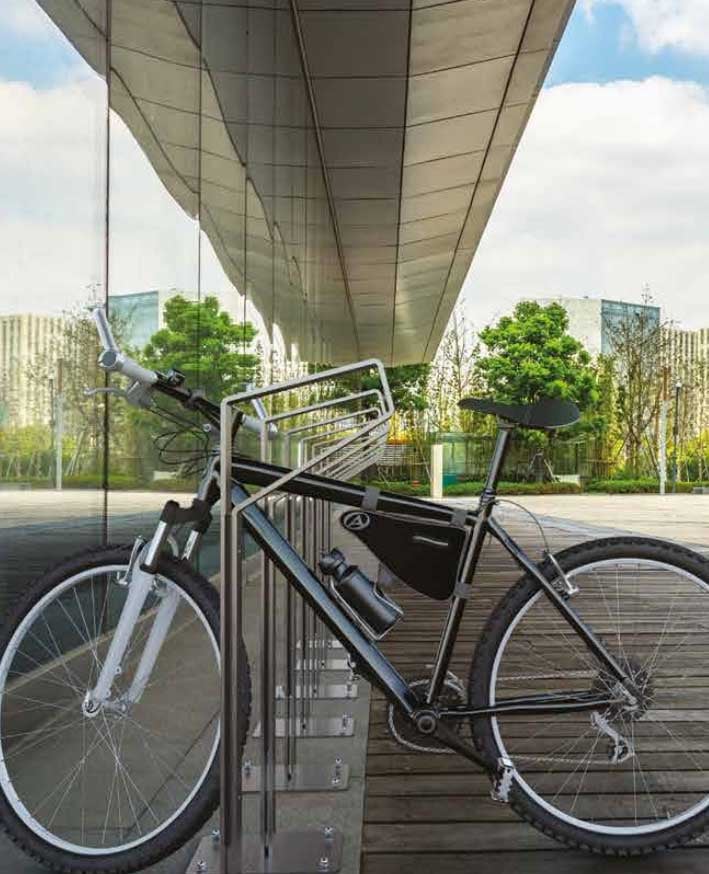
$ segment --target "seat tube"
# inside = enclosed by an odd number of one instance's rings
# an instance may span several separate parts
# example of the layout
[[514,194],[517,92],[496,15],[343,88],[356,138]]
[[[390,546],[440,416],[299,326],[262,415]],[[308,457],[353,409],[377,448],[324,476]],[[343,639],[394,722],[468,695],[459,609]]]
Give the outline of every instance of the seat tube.
[[508,449],[513,426],[502,423],[499,428],[495,447],[489,467],[485,485],[480,498],[476,522],[467,541],[455,591],[449,609],[437,652],[433,670],[426,697],[426,704],[433,704],[439,697],[447,674],[458,633],[470,592],[470,587],[474,578],[487,531],[487,522],[494,505],[497,487]]

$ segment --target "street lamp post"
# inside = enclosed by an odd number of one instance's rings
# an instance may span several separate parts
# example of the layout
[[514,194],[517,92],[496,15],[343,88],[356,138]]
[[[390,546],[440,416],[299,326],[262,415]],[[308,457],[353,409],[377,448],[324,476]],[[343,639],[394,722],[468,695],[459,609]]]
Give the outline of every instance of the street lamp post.
[[62,490],[63,484],[63,452],[64,418],[63,373],[63,359],[58,359],[57,378],[49,377],[51,416],[50,426],[52,433],[52,442],[54,453],[54,485],[56,490]]
[[682,383],[678,380],[675,386],[675,402],[673,432],[673,464],[672,487],[672,492],[676,493],[677,489],[678,471],[678,451],[679,429],[679,414],[680,394],[682,387]]
[[665,495],[667,483],[667,427],[669,400],[669,391],[668,387],[669,379],[669,366],[663,368],[662,392],[659,412],[658,433],[659,444],[658,449],[659,473],[659,491],[660,495]]

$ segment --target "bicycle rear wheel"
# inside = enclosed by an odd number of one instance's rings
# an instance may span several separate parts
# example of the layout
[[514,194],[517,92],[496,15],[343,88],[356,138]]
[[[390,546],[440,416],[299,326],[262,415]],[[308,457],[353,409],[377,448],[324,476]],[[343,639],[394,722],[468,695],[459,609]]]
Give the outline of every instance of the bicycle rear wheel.
[[[29,853],[56,870],[78,872],[128,872],[146,867],[183,845],[203,824],[218,804],[218,770],[220,679],[218,595],[214,588],[185,563],[162,557],[155,586],[143,609],[111,693],[111,701],[95,715],[83,712],[85,693],[94,687],[128,592],[124,580],[131,548],[107,547],[77,555],[36,582],[2,632],[0,650],[0,821],[13,840]],[[178,594],[175,616],[142,697],[132,704],[126,697],[163,597]],[[246,670],[239,687],[240,704],[247,713],[250,703],[249,675]]]
[[[509,801],[515,810],[540,830],[569,845],[611,855],[645,853],[685,843],[708,828],[709,813],[709,561],[679,545],[626,536],[583,544],[558,555],[563,570],[580,591],[571,598],[572,606],[634,678],[641,693],[639,702],[616,705],[602,712],[500,716],[472,721],[475,743],[492,765],[505,756],[513,765]],[[617,691],[615,683],[530,577],[524,577],[503,599],[489,619],[474,660],[469,683],[471,706],[484,706],[505,697],[577,690]],[[551,581],[556,572],[549,563],[543,570]]]

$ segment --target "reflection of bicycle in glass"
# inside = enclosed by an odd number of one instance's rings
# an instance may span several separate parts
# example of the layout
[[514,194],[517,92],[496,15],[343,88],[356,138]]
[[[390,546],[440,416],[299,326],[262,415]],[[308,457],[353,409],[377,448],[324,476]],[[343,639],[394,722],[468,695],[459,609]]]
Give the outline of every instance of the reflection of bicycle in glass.
[[[468,398],[464,407],[498,415],[501,428],[478,509],[462,513],[432,502],[382,492],[303,471],[285,486],[290,493],[349,505],[340,521],[401,579],[421,593],[451,603],[430,677],[407,683],[376,645],[400,618],[401,610],[336,549],[320,557],[320,580],[254,502],[242,511],[246,529],[344,646],[360,672],[383,690],[389,702],[391,733],[406,747],[431,753],[454,752],[479,765],[491,778],[493,799],[509,803],[520,816],[564,843],[608,854],[643,853],[684,843],[705,829],[709,816],[709,721],[706,711],[709,562],[681,546],[635,536],[590,541],[534,563],[493,516],[497,481],[514,428],[557,428],[576,420],[574,406],[553,400],[519,408]],[[168,500],[152,538],[129,546],[103,547],[73,556],[35,582],[2,630],[0,641],[0,821],[12,840],[44,863],[61,871],[126,872],[143,868],[177,849],[203,825],[218,803],[220,676],[218,593],[192,566],[218,497],[217,456],[213,455],[190,508]],[[449,673],[451,656],[486,537],[496,538],[524,573],[491,613],[473,658],[467,689]],[[179,374],[149,372],[119,352],[101,310],[96,316],[104,346],[101,365],[132,378],[127,399],[146,405],[156,391],[201,414],[211,427],[219,427],[220,408],[188,389]],[[232,502],[246,500],[244,484],[269,485],[284,475],[284,468],[235,456],[232,465]],[[165,552],[174,525],[192,525],[180,558]],[[245,667],[236,691],[245,718],[250,710],[250,677]],[[261,430],[262,423],[238,412],[234,426]]]

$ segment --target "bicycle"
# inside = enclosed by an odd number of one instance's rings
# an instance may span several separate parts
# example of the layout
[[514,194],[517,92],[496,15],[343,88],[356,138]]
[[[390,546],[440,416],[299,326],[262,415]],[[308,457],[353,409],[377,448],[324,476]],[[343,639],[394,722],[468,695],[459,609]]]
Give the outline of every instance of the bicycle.
[[[491,794],[537,828],[568,845],[610,855],[647,853],[685,843],[705,831],[709,817],[709,776],[704,769],[709,728],[702,698],[709,561],[680,545],[642,537],[620,536],[586,542],[534,562],[495,518],[496,487],[513,432],[520,427],[554,429],[573,423],[579,415],[574,404],[548,399],[523,407],[465,398],[462,407],[498,416],[499,430],[484,489],[476,509],[460,510],[303,471],[292,477],[283,491],[346,505],[342,526],[367,544],[393,574],[425,596],[450,603],[430,678],[408,683],[376,645],[400,620],[401,608],[336,549],[319,557],[320,580],[254,501],[242,511],[246,530],[343,645],[359,673],[381,688],[389,701],[392,733],[408,748],[457,753],[482,768],[491,779]],[[130,872],[148,866],[177,849],[196,833],[219,804],[219,593],[192,565],[219,497],[218,454],[212,455],[190,507],[167,501],[153,536],[126,546],[103,546],[72,556],[37,580],[19,603],[0,635],[0,825],[16,844],[49,867],[64,872]],[[472,595],[483,544],[488,536],[498,541],[523,572],[492,612],[473,655],[467,689],[448,670],[463,613]],[[185,385],[181,373],[149,371],[118,350],[102,309],[94,313],[102,344],[101,367],[131,379],[125,398],[143,407],[159,392],[202,416],[210,429],[220,428],[221,408]],[[231,503],[248,502],[247,485],[269,486],[289,472],[285,468],[235,455],[231,462]],[[242,670],[237,691],[242,724],[248,725],[252,689],[242,640]],[[175,524],[192,525],[180,556],[167,552]],[[233,425],[263,434],[263,421],[238,411]],[[525,725],[532,716],[540,723],[531,735]]]

